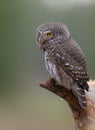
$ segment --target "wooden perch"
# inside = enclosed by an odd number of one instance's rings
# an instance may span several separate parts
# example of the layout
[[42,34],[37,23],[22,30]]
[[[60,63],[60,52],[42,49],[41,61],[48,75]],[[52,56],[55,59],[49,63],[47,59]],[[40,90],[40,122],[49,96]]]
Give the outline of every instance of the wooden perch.
[[73,119],[74,117],[76,127],[75,130],[95,130],[95,81],[90,81],[88,82],[89,86],[89,90],[90,91],[86,92],[87,104],[88,104],[86,109],[82,109],[79,104],[77,98],[73,95],[72,91],[68,90],[62,86],[57,85],[54,79],[52,78],[50,79],[44,83],[40,83],[40,86],[43,88],[47,89],[52,92],[59,96],[65,100],[66,100],[69,105],[71,109],[73,114]]

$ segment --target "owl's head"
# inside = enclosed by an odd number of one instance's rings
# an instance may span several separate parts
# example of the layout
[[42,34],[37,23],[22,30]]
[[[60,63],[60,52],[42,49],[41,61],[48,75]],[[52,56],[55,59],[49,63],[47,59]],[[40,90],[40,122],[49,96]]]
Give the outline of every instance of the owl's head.
[[70,36],[70,34],[66,26],[67,25],[65,25],[61,23],[49,23],[41,25],[37,28],[37,43],[40,47],[40,48],[44,49],[52,44],[63,43],[64,43],[64,41],[68,40]]

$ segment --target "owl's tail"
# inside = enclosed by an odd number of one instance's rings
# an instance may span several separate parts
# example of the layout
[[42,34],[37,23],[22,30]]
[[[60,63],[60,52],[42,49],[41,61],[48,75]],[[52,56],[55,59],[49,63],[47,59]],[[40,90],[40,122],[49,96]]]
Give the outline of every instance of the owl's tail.
[[80,106],[84,109],[87,107],[87,103],[86,99],[85,90],[81,87],[77,85],[75,85],[72,89],[73,92],[76,97],[78,98]]

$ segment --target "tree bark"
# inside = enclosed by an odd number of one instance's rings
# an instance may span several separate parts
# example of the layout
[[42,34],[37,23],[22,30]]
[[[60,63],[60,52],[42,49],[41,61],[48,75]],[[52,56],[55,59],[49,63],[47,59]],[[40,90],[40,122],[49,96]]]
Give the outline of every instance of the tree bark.
[[67,101],[68,104],[71,109],[72,113],[73,113],[73,117],[75,121],[75,130],[95,130],[95,81],[90,81],[88,82],[89,86],[89,90],[88,92],[86,91],[87,104],[87,108],[86,109],[82,109],[79,104],[78,99],[73,95],[72,91],[68,90],[62,86],[56,84],[55,80],[52,78],[49,79],[49,80],[44,83],[40,83],[39,85],[43,88],[47,89],[52,92],[64,99],[66,101]]

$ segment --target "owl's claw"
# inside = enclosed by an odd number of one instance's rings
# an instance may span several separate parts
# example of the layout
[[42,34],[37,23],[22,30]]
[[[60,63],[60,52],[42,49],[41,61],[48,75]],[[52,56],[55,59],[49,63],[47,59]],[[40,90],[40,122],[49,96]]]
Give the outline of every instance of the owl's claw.
[[50,78],[50,82],[53,83],[51,84],[55,86],[56,84],[56,82],[54,78]]

